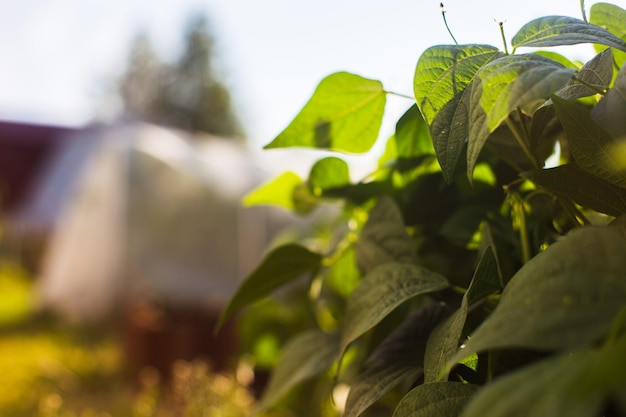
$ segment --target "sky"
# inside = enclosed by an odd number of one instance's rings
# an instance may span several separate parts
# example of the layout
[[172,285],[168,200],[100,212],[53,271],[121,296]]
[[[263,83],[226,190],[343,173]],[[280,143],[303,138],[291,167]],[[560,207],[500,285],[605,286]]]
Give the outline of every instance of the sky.
[[[75,126],[86,125],[97,115],[106,118],[116,106],[112,93],[116,80],[124,70],[132,39],[139,30],[147,31],[162,59],[174,59],[180,48],[184,25],[191,13],[202,12],[208,15],[216,37],[221,71],[231,91],[252,147],[259,147],[268,142],[284,128],[306,102],[321,78],[336,71],[347,71],[382,81],[386,90],[412,96],[412,77],[419,55],[431,45],[452,43],[442,21],[439,1],[422,0],[64,0],[0,0],[0,56],[4,59],[0,69],[0,119]],[[509,40],[525,22],[543,15],[581,16],[579,0],[530,0],[510,2],[499,0],[446,0],[445,5],[447,21],[459,43],[479,43],[503,46],[496,21],[503,21],[506,35]],[[393,122],[413,103],[406,98],[389,97],[382,135],[392,134]],[[594,54],[590,45],[565,51],[577,59],[588,59]],[[626,0],[612,2],[626,9]],[[595,2],[587,2],[587,10]]]

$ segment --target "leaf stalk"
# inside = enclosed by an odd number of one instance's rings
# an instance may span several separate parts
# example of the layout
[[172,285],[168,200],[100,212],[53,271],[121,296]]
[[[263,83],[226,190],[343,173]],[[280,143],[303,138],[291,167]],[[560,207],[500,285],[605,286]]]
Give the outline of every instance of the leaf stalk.
[[444,4],[442,3],[440,3],[441,13],[443,18],[444,24],[448,32],[456,45],[458,45],[458,43],[451,30],[447,22],[446,16],[446,12],[444,8]]

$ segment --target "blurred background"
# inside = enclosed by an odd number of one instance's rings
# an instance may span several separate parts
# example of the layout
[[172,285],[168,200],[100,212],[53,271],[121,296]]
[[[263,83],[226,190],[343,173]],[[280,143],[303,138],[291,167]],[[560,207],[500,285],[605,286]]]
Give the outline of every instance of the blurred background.
[[[429,45],[452,42],[442,20],[439,2],[407,0],[374,1],[198,0],[107,1],[95,0],[0,0],[0,152],[0,416],[111,416],[204,415],[236,416],[249,414],[286,337],[309,318],[275,301],[266,301],[248,311],[214,337],[213,328],[220,311],[239,284],[271,246],[306,229],[332,221],[332,210],[305,220],[276,207],[241,207],[242,196],[287,169],[304,176],[320,152],[259,151],[293,119],[324,75],[343,70],[381,80],[387,90],[411,96],[413,71],[419,56]],[[503,21],[509,39],[527,21],[545,14],[580,16],[578,0],[506,2],[457,0],[444,3],[448,22],[458,42],[502,45],[497,21]],[[411,100],[390,96],[381,135],[388,138],[398,117],[412,104]],[[366,174],[385,144],[383,140],[364,156],[348,156],[356,180]],[[589,45],[566,51],[573,58],[587,59],[594,53]]]

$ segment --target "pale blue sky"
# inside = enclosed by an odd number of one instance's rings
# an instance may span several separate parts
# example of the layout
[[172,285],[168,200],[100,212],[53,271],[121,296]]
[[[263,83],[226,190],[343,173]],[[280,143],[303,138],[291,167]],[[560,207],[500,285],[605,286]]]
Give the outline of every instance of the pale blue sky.
[[[169,58],[176,54],[183,25],[190,13],[195,10],[206,11],[213,23],[226,80],[233,92],[247,131],[254,147],[269,142],[291,119],[306,101],[321,78],[334,71],[345,70],[383,81],[386,89],[411,95],[413,70],[418,57],[428,46],[451,42],[441,19],[439,1],[420,0],[42,0],[0,0],[0,55],[3,59],[0,68],[0,119],[17,119],[48,123],[79,125],[89,122],[102,100],[102,93],[124,69],[130,41],[138,29],[145,29],[151,34],[159,52]],[[449,23],[459,43],[489,43],[501,47],[500,35],[494,19],[506,21],[505,28],[509,40],[524,22],[536,17],[553,14],[580,17],[579,0],[532,0],[509,2],[498,0],[447,0],[445,4]],[[390,98],[388,107],[389,117],[382,128],[388,134],[395,118],[412,103],[408,99]],[[576,58],[585,59],[593,55],[591,46],[573,49]],[[625,0],[613,2],[626,8]]]

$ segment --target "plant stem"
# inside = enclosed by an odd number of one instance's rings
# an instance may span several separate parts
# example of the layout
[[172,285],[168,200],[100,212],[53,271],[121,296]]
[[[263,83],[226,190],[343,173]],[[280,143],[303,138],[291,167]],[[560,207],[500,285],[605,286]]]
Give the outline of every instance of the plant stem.
[[411,96],[405,94],[399,93],[392,91],[386,91],[385,89],[385,93],[408,99],[413,100],[415,100],[415,98]]
[[583,19],[585,23],[589,23],[588,22],[586,14],[584,0],[580,0],[580,6]]
[[513,211],[513,216],[518,222],[520,241],[522,253],[522,259],[524,264],[530,260],[532,256],[530,245],[530,240],[528,234],[524,201],[517,192],[510,192],[509,195]]
[[500,30],[502,40],[504,48],[505,53],[508,55],[509,55],[509,53],[506,39],[504,31],[504,22],[500,21],[498,23]]
[[445,26],[448,32],[452,38],[456,46],[458,43],[456,39],[452,33],[450,28],[447,22],[446,15],[446,11],[445,11],[443,3],[440,3],[440,5],[441,11]]

